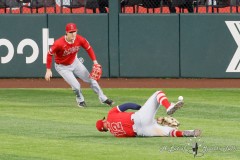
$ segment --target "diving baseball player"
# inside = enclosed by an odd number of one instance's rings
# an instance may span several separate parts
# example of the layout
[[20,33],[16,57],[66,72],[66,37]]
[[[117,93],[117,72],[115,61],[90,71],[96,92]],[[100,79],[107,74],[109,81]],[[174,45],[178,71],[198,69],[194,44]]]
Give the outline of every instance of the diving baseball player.
[[[113,103],[113,101],[105,96],[97,81],[100,79],[102,73],[102,69],[100,64],[98,64],[95,54],[93,49],[87,40],[76,32],[78,31],[76,24],[72,23],[68,23],[66,26],[66,34],[55,41],[51,47],[47,55],[46,71],[45,78],[48,81],[50,81],[50,77],[52,77],[52,73],[51,69],[52,59],[53,55],[55,58],[55,68],[56,70],[72,88],[76,96],[76,100],[79,107],[85,107],[86,105],[84,97],[81,90],[81,86],[77,79],[75,75],[80,78],[85,82],[89,83],[94,92],[98,95],[100,102],[104,103],[111,106]],[[85,66],[81,63],[77,57],[77,54],[81,47],[84,48],[93,62],[93,68],[91,73],[89,73]]]
[[[168,115],[172,115],[175,111],[183,106],[183,101],[179,100],[176,104],[174,103],[170,103],[167,98],[163,91],[157,91],[151,96],[143,106],[133,103],[127,103],[114,107],[109,111],[106,120],[104,116],[104,118],[96,122],[96,128],[101,132],[105,132],[110,131],[114,136],[119,137],[129,137],[144,136],[148,137],[155,136],[183,137],[196,137],[201,135],[201,131],[197,129],[193,130],[188,130],[180,131],[174,127],[170,127],[165,125],[160,125],[163,118],[154,119],[154,118],[159,106],[165,107]],[[136,110],[136,112],[124,112],[129,109]]]

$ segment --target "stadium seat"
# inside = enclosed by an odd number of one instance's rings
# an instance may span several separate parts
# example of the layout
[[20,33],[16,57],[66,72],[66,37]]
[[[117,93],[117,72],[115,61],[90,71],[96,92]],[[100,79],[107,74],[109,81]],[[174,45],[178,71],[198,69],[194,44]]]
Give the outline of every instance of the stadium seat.
[[6,0],[0,0],[0,9],[3,9],[4,11],[4,13],[6,13],[6,9],[9,7],[6,5]]
[[46,9],[50,7],[53,7],[54,9],[54,13],[56,13],[56,1],[54,0],[25,0],[25,3],[29,3],[29,5],[25,6],[22,7],[26,7],[31,9],[31,13],[33,13],[33,9],[36,9],[36,13],[40,12],[38,11],[40,8],[44,8],[44,13],[46,13]]
[[172,0],[172,2],[174,6],[179,8],[180,13],[184,13],[184,9],[187,9],[189,13],[193,13],[194,12],[193,5],[193,3],[194,5],[193,0]]
[[121,3],[122,14],[123,13],[127,12],[126,11],[126,7],[132,7],[133,14],[134,13],[138,13],[138,9],[139,5],[143,4],[142,3],[142,0],[123,0]]
[[86,3],[85,8],[85,12],[86,14],[86,9],[92,9],[93,13],[96,13],[96,9],[99,8],[98,2],[97,1],[99,0],[87,0]]
[[230,3],[230,12],[232,12],[232,10],[235,6],[236,12],[236,13],[240,13],[239,12],[240,1],[239,3],[240,0],[231,0]]
[[153,13],[155,13],[155,9],[158,8],[160,9],[161,7],[161,0],[142,0],[142,7],[146,8],[147,9],[147,13],[149,13],[149,9],[152,9],[153,11]]
[[21,6],[21,2],[20,4],[19,0],[0,0],[0,10],[1,8],[4,9],[4,13],[6,13],[8,8],[9,8],[10,12],[11,14],[12,12],[12,10],[16,8],[19,8],[20,10]]
[[199,9],[204,7],[204,9],[206,12],[207,13],[208,13],[208,9],[207,0],[195,0],[193,3],[193,4],[196,9],[196,13],[199,13]]
[[219,12],[219,8],[229,7],[230,5],[230,0],[212,0],[211,4],[210,5],[212,8],[212,13],[215,13],[215,8],[217,11],[218,14]]
[[161,0],[161,4],[160,13],[163,13],[163,8],[166,7],[167,7],[170,13],[176,13],[176,10],[172,0]]
[[63,0],[61,0],[61,14],[62,12],[64,7],[69,8],[71,13],[72,13],[72,11],[73,9],[85,7],[86,3],[86,0],[69,0],[68,3],[63,3]]

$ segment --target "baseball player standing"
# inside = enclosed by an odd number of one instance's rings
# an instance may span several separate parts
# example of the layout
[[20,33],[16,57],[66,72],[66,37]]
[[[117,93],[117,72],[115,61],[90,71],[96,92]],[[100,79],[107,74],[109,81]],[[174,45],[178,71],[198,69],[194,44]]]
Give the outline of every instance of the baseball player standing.
[[[72,88],[76,96],[76,100],[79,107],[85,107],[86,105],[81,89],[81,86],[77,79],[75,75],[80,78],[85,82],[89,83],[94,92],[97,94],[101,103],[104,103],[110,106],[113,104],[113,101],[105,96],[97,81],[93,78],[84,65],[80,61],[77,57],[77,54],[81,47],[84,48],[93,62],[93,68],[100,67],[100,71],[102,66],[98,63],[93,49],[87,40],[76,32],[78,31],[76,24],[72,23],[68,23],[66,26],[66,34],[55,41],[51,47],[47,55],[46,71],[45,78],[48,82],[52,76],[51,66],[52,62],[52,56],[56,57],[55,58],[55,68],[56,70]],[[95,75],[96,71],[94,74]]]
[[[157,136],[182,137],[191,137],[195,136],[196,137],[201,135],[201,131],[197,129],[193,130],[187,130],[181,131],[173,127],[165,126],[159,124],[158,119],[154,118],[159,106],[164,106],[168,115],[172,115],[175,111],[183,106],[183,101],[181,100],[176,103],[170,103],[167,98],[163,91],[156,91],[147,101],[143,106],[133,103],[127,103],[114,107],[110,110],[106,119],[105,118],[101,119],[96,122],[96,128],[101,132],[105,132],[110,131],[114,136],[119,137],[129,137],[144,136],[148,137]],[[128,109],[139,110],[135,112],[125,112]]]

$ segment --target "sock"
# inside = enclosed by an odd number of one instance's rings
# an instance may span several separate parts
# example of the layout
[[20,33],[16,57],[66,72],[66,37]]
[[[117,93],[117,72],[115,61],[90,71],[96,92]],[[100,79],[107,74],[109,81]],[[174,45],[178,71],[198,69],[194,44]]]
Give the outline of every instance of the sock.
[[78,104],[79,102],[83,102],[84,100],[83,96],[81,94],[81,90],[73,90],[73,91],[76,96],[76,97]]
[[168,100],[164,92],[160,91],[159,92],[157,95],[157,100],[159,104],[163,106],[167,109],[168,109],[171,104]]
[[79,90],[73,90],[74,94],[75,92],[76,97],[80,98],[80,95]]
[[183,137],[183,131],[173,130],[170,132],[170,136],[173,137]]

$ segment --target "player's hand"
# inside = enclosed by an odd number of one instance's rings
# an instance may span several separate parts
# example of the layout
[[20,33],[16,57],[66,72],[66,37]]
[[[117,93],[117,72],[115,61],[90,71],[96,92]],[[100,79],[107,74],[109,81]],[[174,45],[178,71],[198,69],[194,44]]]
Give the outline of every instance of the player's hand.
[[46,81],[50,81],[51,76],[52,78],[52,73],[51,69],[47,69],[46,72],[45,77]]

